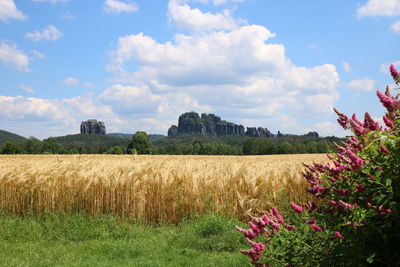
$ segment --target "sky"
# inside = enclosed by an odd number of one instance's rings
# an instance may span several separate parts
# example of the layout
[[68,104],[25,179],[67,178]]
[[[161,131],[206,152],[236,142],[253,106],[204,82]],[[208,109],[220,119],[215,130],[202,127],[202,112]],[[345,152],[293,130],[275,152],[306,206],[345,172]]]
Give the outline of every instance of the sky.
[[366,111],[382,124],[383,109],[376,96],[376,90],[384,91],[387,84],[396,91],[389,72],[390,63],[400,69],[400,0],[340,0],[332,1],[310,0],[135,0],[0,0],[0,129],[30,137],[44,138],[79,133],[81,122],[91,118],[105,122],[107,132],[134,133],[141,130],[154,134],[166,134],[170,126],[177,123],[179,115],[185,112],[213,113],[228,121],[250,127],[264,127],[275,133],[304,134],[315,130],[322,136],[344,136],[349,133],[343,131],[337,123],[333,107],[350,116],[354,113],[362,120]]

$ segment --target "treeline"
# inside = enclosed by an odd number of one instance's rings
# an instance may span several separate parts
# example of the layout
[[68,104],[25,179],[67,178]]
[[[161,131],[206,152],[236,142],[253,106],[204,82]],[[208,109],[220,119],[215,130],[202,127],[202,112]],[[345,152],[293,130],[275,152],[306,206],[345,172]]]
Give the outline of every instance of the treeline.
[[17,143],[12,141],[5,142],[0,148],[0,154],[161,154],[184,155],[253,155],[286,154],[323,153],[334,151],[333,141],[340,142],[339,138],[319,138],[311,139],[305,142],[299,142],[291,143],[283,139],[273,138],[249,138],[241,144],[230,144],[214,142],[205,142],[195,141],[191,144],[179,144],[153,145],[147,133],[143,132],[137,132],[132,136],[131,140],[126,139],[122,142],[114,137],[106,137],[86,135],[69,136],[60,138],[49,138],[41,141],[33,137]]
[[73,146],[66,148],[62,145],[54,138],[49,138],[42,141],[33,137],[31,137],[21,142],[17,143],[9,140],[5,142],[0,148],[0,154],[94,154],[126,154],[127,152],[126,148],[122,146],[115,146],[107,148],[107,149],[96,146],[95,148],[95,152],[91,153],[91,151],[86,149],[85,146]]
[[250,138],[245,141],[243,145],[236,145],[217,143],[216,142],[206,143],[195,142],[192,144],[187,145],[183,144],[171,144],[164,146],[155,146],[153,153],[156,154],[192,155],[259,155],[282,154],[295,154],[318,153],[325,153],[335,150],[333,142],[322,139],[313,140],[306,143],[296,143],[292,144],[286,141],[279,143],[266,138]]

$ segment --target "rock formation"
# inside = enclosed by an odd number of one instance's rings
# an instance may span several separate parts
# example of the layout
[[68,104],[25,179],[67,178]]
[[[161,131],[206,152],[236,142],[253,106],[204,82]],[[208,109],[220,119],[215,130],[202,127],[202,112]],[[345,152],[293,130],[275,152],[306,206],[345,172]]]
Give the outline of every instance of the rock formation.
[[[180,115],[178,121],[178,126],[174,125],[171,126],[168,131],[168,136],[175,136],[185,134],[189,134],[215,136],[223,136],[232,135],[254,137],[258,137],[271,138],[275,136],[266,128],[258,127],[247,127],[246,132],[244,126],[222,120],[220,117],[213,114],[209,114],[203,113],[200,118],[199,113],[193,112],[187,112]],[[316,132],[309,132],[303,136],[319,137],[319,134]],[[288,136],[287,134],[282,134],[279,130],[277,136],[277,137],[281,137]]]
[[253,127],[247,127],[247,131],[246,131],[245,135],[251,137],[273,137],[273,135],[267,128],[257,127],[259,128]]
[[317,132],[313,131],[314,132],[310,132],[306,134],[305,135],[305,136],[314,137],[319,137],[319,134]]
[[173,125],[169,128],[168,132],[168,136],[173,136],[181,134],[195,134],[200,135],[219,136],[234,135],[256,137],[271,137],[273,136],[268,129],[259,127],[260,128],[247,128],[246,133],[244,126],[222,120],[220,117],[213,114],[207,114],[203,113],[200,118],[199,113],[193,112],[188,112],[181,115],[178,120],[178,126]]
[[96,119],[90,119],[81,123],[80,130],[81,134],[93,134],[104,135],[106,134],[106,130],[104,122],[95,120]]

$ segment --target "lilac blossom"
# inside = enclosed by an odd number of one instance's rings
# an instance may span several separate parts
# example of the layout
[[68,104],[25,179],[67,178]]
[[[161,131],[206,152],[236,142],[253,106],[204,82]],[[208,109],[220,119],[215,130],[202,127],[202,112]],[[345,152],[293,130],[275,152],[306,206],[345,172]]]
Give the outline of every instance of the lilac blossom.
[[293,210],[297,213],[302,213],[303,211],[303,207],[300,206],[295,204],[292,202],[290,202],[290,205]]

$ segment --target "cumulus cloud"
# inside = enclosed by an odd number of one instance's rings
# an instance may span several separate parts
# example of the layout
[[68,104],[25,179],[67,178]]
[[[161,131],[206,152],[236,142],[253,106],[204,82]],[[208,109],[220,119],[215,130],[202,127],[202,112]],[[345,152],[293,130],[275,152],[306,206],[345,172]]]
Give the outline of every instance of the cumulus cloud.
[[[275,34],[259,24],[239,27],[230,31],[213,31],[194,35],[176,34],[172,42],[161,43],[142,33],[123,36],[119,38],[116,50],[111,53],[111,60],[106,69],[115,73],[115,80],[151,91],[152,94],[160,96],[157,105],[152,106],[153,116],[162,118],[163,121],[175,119],[183,112],[193,110],[200,112],[213,112],[228,120],[233,119],[237,122],[253,120],[255,122],[269,124],[252,124],[256,126],[270,126],[276,129],[302,129],[297,122],[300,117],[320,117],[332,114],[332,106],[339,96],[337,88],[340,79],[334,65],[328,64],[311,67],[296,66],[286,57],[284,45],[271,42]],[[120,90],[120,99],[126,99],[133,107],[137,100],[130,100],[130,93]],[[137,67],[137,71],[129,72],[127,66],[133,63]],[[107,102],[111,107],[117,106],[118,100],[114,103]],[[187,99],[178,103],[177,99]]]
[[23,51],[17,48],[17,44],[16,44],[12,42],[5,41],[1,41],[0,44],[0,61],[2,61],[4,66],[5,65],[14,65],[17,70],[20,71],[24,72],[28,72],[30,71],[29,67],[30,59]]
[[109,129],[116,129],[122,122],[114,113],[110,107],[102,104],[91,95],[72,97],[74,98],[56,99],[48,99],[29,97],[17,96],[13,97],[0,95],[0,125],[7,125],[7,129],[26,136],[35,136],[39,138],[46,138],[50,136],[58,136],[68,134],[74,134],[79,133],[79,126],[81,121],[91,118],[96,118],[105,122]]
[[375,88],[374,87],[375,80],[370,79],[366,78],[361,78],[363,79],[353,80],[348,83],[348,89],[352,90],[361,91],[371,91]]
[[101,93],[100,98],[101,101],[114,107],[121,112],[126,113],[126,112],[135,113],[135,112],[146,113],[152,112],[157,109],[158,106],[161,102],[161,97],[152,93],[147,87],[126,86],[119,84],[115,84]]
[[10,19],[25,20],[26,18],[26,16],[19,10],[17,8],[13,0],[2,0],[0,3],[0,21],[6,22]]
[[24,91],[28,93],[34,93],[34,90],[30,87],[27,86],[23,84],[19,84],[19,88]]
[[[245,22],[242,20],[233,18],[230,11],[227,8],[220,13],[203,12],[197,8],[192,8],[187,4],[180,0],[170,0],[168,4],[168,15],[170,22],[173,22],[178,28],[183,29],[188,29],[192,31],[198,31],[221,30],[228,30],[237,29],[239,24],[243,24]],[[214,3],[218,3],[218,1],[214,1]]]
[[395,33],[400,34],[400,21],[397,21],[397,22],[391,25],[391,28]]
[[114,13],[118,14],[122,12],[136,12],[138,9],[138,4],[135,2],[131,1],[111,0],[106,0],[103,5],[103,9],[108,13]]
[[48,41],[55,41],[60,38],[63,34],[54,26],[52,25],[48,25],[42,32],[36,31],[35,31],[31,33],[28,33],[24,36],[26,37],[33,40],[33,41],[37,42],[45,40]]
[[362,6],[357,9],[357,14],[359,17],[372,16],[393,16],[400,15],[400,1],[398,0],[369,0],[366,4]]
[[342,63],[343,69],[347,72],[351,72],[351,67],[349,63],[344,61]]

